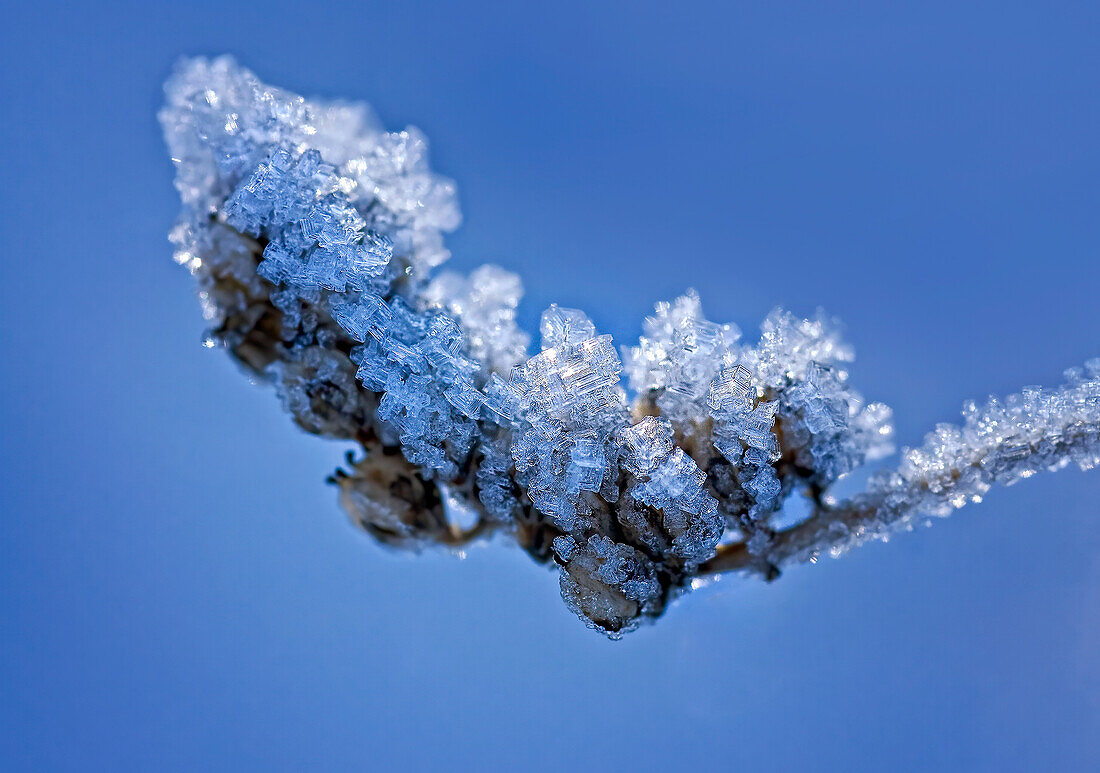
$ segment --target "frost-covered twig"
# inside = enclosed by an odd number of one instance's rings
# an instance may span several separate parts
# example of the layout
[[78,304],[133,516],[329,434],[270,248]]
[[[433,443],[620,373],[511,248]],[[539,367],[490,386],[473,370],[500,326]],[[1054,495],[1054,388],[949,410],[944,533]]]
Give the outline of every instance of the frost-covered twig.
[[[542,315],[540,353],[527,357],[528,338],[514,322],[522,288],[517,276],[490,265],[463,276],[431,272],[448,257],[442,236],[460,222],[452,184],[428,168],[425,141],[415,129],[385,133],[364,106],[310,101],[263,84],[229,59],[183,61],[166,87],[167,104],[161,114],[185,209],[172,235],[177,258],[198,279],[211,346],[223,346],[250,372],[272,383],[295,422],[310,433],[356,442],[362,452],[331,477],[352,520],[386,544],[403,547],[458,546],[493,532],[506,532],[535,558],[558,563],[564,600],[588,624],[614,637],[655,616],[698,575],[747,570],[772,579],[784,564],[842,550],[978,499],[989,486],[1073,462],[1086,469],[1100,462],[1100,360],[1068,374],[1068,385],[1053,391],[1030,389],[1005,401],[967,407],[963,427],[940,426],[891,473],[879,474],[867,492],[840,504],[831,500],[828,487],[857,466],[891,452],[891,411],[879,403],[865,403],[847,382],[852,353],[830,319],[802,320],[778,309],[765,320],[758,342],[743,344],[737,326],[707,321],[696,293],[657,306],[637,346],[617,350],[582,312],[553,306]],[[777,513],[792,493],[813,499],[812,516],[794,527],[776,529]],[[454,517],[459,504],[472,514],[468,524]]]
[[[982,408],[971,402],[965,406],[963,427],[944,424],[928,435],[922,447],[905,451],[900,469],[877,474],[866,492],[839,503],[821,503],[806,520],[777,534],[768,556],[773,566],[815,559],[824,553],[835,557],[871,539],[885,540],[893,533],[911,529],[916,519],[946,515],[970,502],[978,503],[994,482],[1009,485],[1043,470],[1057,470],[1073,462],[1085,470],[1100,464],[1100,362],[1093,360],[1087,373],[1080,369],[1067,370],[1068,385],[1057,390],[1028,389],[1001,402],[993,398]],[[700,568],[701,572],[753,571],[761,568],[741,542],[721,547],[715,556]]]

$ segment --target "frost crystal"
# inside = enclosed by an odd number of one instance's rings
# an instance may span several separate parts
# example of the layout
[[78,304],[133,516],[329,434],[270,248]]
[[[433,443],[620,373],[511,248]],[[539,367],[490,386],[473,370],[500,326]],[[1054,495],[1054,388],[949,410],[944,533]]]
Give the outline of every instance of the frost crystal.
[[[386,544],[415,549],[428,544],[459,546],[493,531],[506,532],[534,557],[559,564],[562,598],[587,624],[615,637],[656,616],[699,575],[738,570],[774,578],[783,564],[845,549],[978,500],[994,482],[1007,483],[1071,463],[1087,469],[1100,463],[1100,359],[1067,373],[1067,385],[1055,390],[1030,388],[1005,400],[966,405],[962,426],[940,425],[919,448],[906,451],[897,470],[878,473],[867,492],[839,504],[826,495],[832,483],[858,466],[892,452],[891,410],[865,400],[848,385],[847,365],[854,356],[833,322],[821,315],[806,321],[779,309],[767,316],[757,343],[742,343],[737,326],[707,321],[695,292],[656,306],[637,345],[617,350],[582,311],[552,306],[541,316],[541,352],[528,358],[528,336],[515,325],[522,287],[517,275],[486,265],[468,275],[430,272],[449,257],[442,237],[460,221],[453,184],[429,169],[426,139],[415,129],[386,133],[365,106],[309,100],[264,84],[229,58],[185,60],[169,81],[161,117],[184,210],[170,236],[178,261],[197,279],[209,346],[220,345],[254,375],[271,383],[288,413],[307,432],[355,442],[362,452],[331,478],[352,521]],[[791,494],[812,499],[811,516],[782,528],[777,514]],[[634,398],[620,384],[623,371]]]

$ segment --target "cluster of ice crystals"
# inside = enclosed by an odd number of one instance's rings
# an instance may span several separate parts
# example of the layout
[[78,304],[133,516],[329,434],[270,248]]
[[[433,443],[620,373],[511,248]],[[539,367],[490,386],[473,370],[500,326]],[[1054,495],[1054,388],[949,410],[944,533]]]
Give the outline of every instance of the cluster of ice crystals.
[[510,473],[513,464],[508,436],[485,440],[481,446],[482,458],[477,470],[476,479],[479,490],[479,499],[490,517],[497,521],[508,523],[522,511],[522,505],[520,501],[517,488]]
[[[475,386],[481,365],[465,356],[466,340],[455,319],[437,310],[415,311],[416,298],[406,300],[408,279],[445,258],[440,232],[459,223],[451,182],[430,174],[423,138],[413,130],[390,135],[378,129],[363,110],[310,101],[267,86],[228,59],[185,61],[167,86],[168,104],[161,116],[179,171],[177,183],[186,204],[178,239],[217,278],[246,273],[239,249],[226,254],[209,234],[229,230],[253,239],[251,274],[270,282],[270,288],[254,288],[253,304],[234,304],[241,313],[265,305],[279,312],[281,332],[263,372],[275,382],[285,405],[306,429],[350,438],[373,423],[385,437],[399,440],[408,460],[443,478],[453,477],[472,451],[484,396]],[[363,417],[363,406],[373,401],[348,378],[349,369],[369,391],[381,394],[374,416]],[[257,321],[222,334],[228,345],[257,334]]]
[[[185,207],[184,220],[209,221],[218,212],[227,220],[226,203],[244,180],[251,178],[233,205],[244,231],[253,231],[274,221],[259,222],[265,205],[282,226],[297,222],[315,235],[322,250],[359,252],[368,265],[360,267],[355,259],[340,267],[354,274],[364,268],[369,274],[392,258],[395,275],[417,282],[448,257],[441,234],[457,227],[460,221],[453,183],[429,170],[426,141],[415,128],[393,133],[382,131],[367,107],[306,99],[261,82],[227,56],[212,60],[192,59],[182,61],[166,85],[167,103],[159,115],[177,171],[176,183]],[[374,243],[370,235],[361,246],[354,234],[384,235],[384,243]],[[311,271],[302,278],[320,281],[324,277]],[[338,201],[312,201],[334,196]]]
[[655,315],[645,318],[644,333],[636,347],[624,347],[623,352],[630,387],[637,393],[657,392],[656,402],[662,413],[677,425],[698,418],[698,406],[720,368],[732,365],[737,359],[736,345],[741,333],[735,324],[715,324],[704,317],[698,295],[692,290],[671,303],[663,302],[656,304]]
[[[366,328],[368,343],[353,350],[352,359],[359,364],[357,377],[368,390],[383,393],[378,409],[378,418],[397,430],[399,441],[408,460],[446,479],[453,478],[471,453],[480,431],[477,423],[485,398],[473,383],[479,366],[464,355],[462,333],[456,322],[444,313],[418,313],[399,298],[395,298],[389,305],[374,300],[362,316],[369,320],[377,318],[376,309],[386,309],[381,315],[387,320],[379,332],[371,332],[369,322],[355,326],[356,331]],[[355,320],[363,306],[355,306],[345,314]]]
[[303,98],[262,83],[250,72],[240,67],[228,56],[212,60],[198,58],[182,61],[165,86],[167,101],[159,116],[176,170],[176,186],[186,209],[207,215],[219,210],[243,176],[251,174],[274,147],[282,144],[297,147],[312,130],[315,114],[313,108]]
[[839,324],[820,313],[813,319],[799,319],[787,311],[776,309],[770,313],[761,326],[761,336],[758,344],[744,352],[744,363],[766,388],[779,389],[789,383],[804,379],[810,367],[816,364],[831,367],[852,361],[855,357],[852,348],[842,339]]
[[597,336],[591,322],[582,312],[553,306],[542,315],[543,351],[513,371],[511,386],[517,397],[522,422],[515,434],[511,451],[517,471],[524,476],[531,500],[540,511],[550,517],[565,531],[577,529],[576,517],[586,515],[590,507],[581,493],[603,492],[605,499],[616,499],[617,457],[609,448],[612,434],[627,422],[626,397],[619,383],[622,366],[608,335]]
[[443,234],[457,228],[461,221],[454,182],[432,172],[429,165],[427,140],[419,130],[409,126],[404,131],[388,133],[380,129],[367,108],[359,105],[326,104],[315,122],[316,132],[309,139],[310,144],[339,169],[342,186],[373,228],[387,233],[393,244],[395,259],[405,273],[417,282],[424,280],[432,269],[447,260],[450,255],[443,242]]
[[[652,402],[661,415],[669,418],[685,448],[702,462],[719,456],[726,465],[709,464],[709,485],[718,495],[729,522],[754,537],[760,524],[781,507],[784,493],[799,487],[826,485],[868,458],[888,453],[892,431],[889,410],[877,404],[864,408],[861,397],[846,386],[847,374],[837,366],[852,359],[851,349],[841,339],[836,325],[820,315],[815,320],[800,320],[778,309],[764,321],[759,342],[751,346],[738,345],[739,334],[735,326],[715,324],[704,317],[698,296],[692,292],[670,303],[658,304],[637,347],[623,349],[631,386]],[[766,533],[751,543],[760,550],[767,546]],[[776,430],[777,423],[782,427],[783,448]]]
[[633,499],[659,514],[658,526],[670,543],[666,546],[658,536],[657,542],[645,535],[654,524],[653,520],[644,518],[644,512],[629,509],[619,521],[624,529],[634,531],[639,539],[646,547],[668,553],[692,567],[712,556],[724,530],[724,523],[717,511],[717,501],[704,489],[705,475],[682,449],[678,448],[646,479],[629,490]]
[[281,147],[274,150],[234,192],[224,206],[225,222],[236,230],[256,237],[263,236],[269,241],[257,270],[261,276],[274,284],[292,287],[304,293],[324,289],[340,292],[367,289],[371,279],[384,271],[392,256],[391,244],[385,238],[366,230],[366,222],[343,194],[338,191],[335,170],[323,162],[319,153],[312,149],[299,154]]
[[[552,306],[541,316],[541,353],[527,358],[528,336],[515,325],[522,286],[515,274],[487,265],[466,276],[430,273],[449,256],[442,237],[460,222],[453,183],[429,169],[426,139],[415,129],[386,133],[366,106],[311,100],[266,85],[228,58],[185,60],[166,85],[167,103],[160,113],[184,210],[170,236],[177,261],[195,276],[209,330],[205,345],[221,345],[249,371],[272,382],[287,412],[309,433],[357,441],[366,455],[333,478],[352,519],[387,544],[415,547],[432,541],[452,545],[494,529],[508,531],[531,555],[559,563],[562,595],[569,607],[590,625],[614,637],[661,613],[669,600],[720,559],[723,539],[769,577],[782,562],[855,543],[980,498],[989,486],[1074,462],[1085,469],[1100,464],[1100,360],[1067,373],[1068,385],[1054,391],[1030,388],[1005,400],[966,406],[963,426],[941,425],[866,493],[838,505],[825,495],[830,484],[862,463],[891,452],[890,409],[864,400],[847,383],[851,351],[834,323],[821,316],[805,321],[778,309],[766,318],[757,344],[743,345],[737,326],[707,321],[695,292],[656,307],[637,346],[617,350],[582,311]],[[816,506],[809,520],[781,529],[775,515],[794,491],[808,492]],[[619,378],[624,370],[637,399],[630,405]],[[470,525],[448,519],[464,504]]]
[[716,376],[707,393],[707,401],[714,424],[713,441],[716,448],[727,460],[734,464],[740,463],[745,457],[745,450],[758,452],[752,455],[769,464],[779,458],[779,443],[772,430],[776,408],[775,401],[758,400],[751,374],[744,366],[739,365],[733,368],[724,369]]
[[820,314],[813,320],[799,320],[788,312],[776,309],[767,317],[761,327],[761,337],[757,344],[744,350],[741,361],[775,404],[774,411],[782,427],[783,453],[816,487],[823,488],[866,461],[881,458],[893,450],[892,412],[880,403],[865,404],[863,398],[848,385],[848,373],[842,366],[854,358],[853,350],[842,338],[837,324]]
[[470,356],[482,364],[484,378],[491,372],[506,374],[526,358],[529,336],[516,325],[516,309],[524,290],[519,276],[493,265],[486,265],[477,269],[467,278],[453,272],[444,272],[432,280],[423,291],[422,298],[427,306],[445,310],[459,322],[464,330]]
[[779,407],[784,420],[785,440],[792,450],[795,463],[805,469],[814,471],[813,478],[818,485],[825,486],[846,474],[866,460],[883,457],[892,451],[892,411],[878,402],[864,406],[859,395],[845,385],[846,373],[813,362],[806,370],[804,380],[784,390]]

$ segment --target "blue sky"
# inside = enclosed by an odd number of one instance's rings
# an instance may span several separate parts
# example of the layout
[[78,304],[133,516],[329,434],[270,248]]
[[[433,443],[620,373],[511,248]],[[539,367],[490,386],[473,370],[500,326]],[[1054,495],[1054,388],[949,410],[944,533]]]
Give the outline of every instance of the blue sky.
[[296,432],[271,394],[249,384],[223,355],[200,348],[202,325],[189,276],[172,263],[165,236],[178,208],[155,114],[169,66],[181,54],[231,52],[265,79],[300,92],[369,100],[388,126],[419,125],[432,140],[434,167],[457,179],[466,223],[450,240],[456,269],[493,261],[522,274],[528,289],[521,316],[530,329],[549,302],[583,308],[622,344],[635,338],[652,303],[696,286],[711,319],[736,321],[748,334],[777,303],[807,315],[820,306],[844,319],[858,354],[852,377],[866,395],[894,406],[901,443],[916,443],[936,422],[954,420],[963,399],[1059,380],[1062,369],[1100,354],[1098,175],[1100,171],[1100,13],[1093,4],[994,3],[819,4],[695,5],[361,3],[316,10],[298,3],[36,4],[8,11],[0,47],[3,274],[0,296],[0,757],[6,769],[579,768],[902,770],[1088,770],[1100,767],[1100,474],[1068,471],[1027,481],[926,530],[788,573],[773,585],[726,580],[684,599],[657,624],[614,644],[587,631],[564,611],[553,575],[500,542],[466,556],[388,554],[348,526],[324,480],[346,448]]

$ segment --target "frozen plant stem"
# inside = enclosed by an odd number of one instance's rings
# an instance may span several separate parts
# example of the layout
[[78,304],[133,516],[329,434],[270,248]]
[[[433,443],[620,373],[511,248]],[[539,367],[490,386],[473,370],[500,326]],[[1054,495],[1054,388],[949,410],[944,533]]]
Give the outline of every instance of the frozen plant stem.
[[[432,271],[449,257],[442,236],[460,223],[453,184],[429,170],[425,139],[414,129],[385,133],[365,106],[305,99],[263,84],[229,58],[184,60],[166,86],[167,104],[160,113],[184,210],[171,236],[177,258],[196,278],[209,330],[205,345],[224,347],[247,371],[272,384],[293,419],[307,432],[353,442],[360,448],[331,478],[351,519],[386,545],[417,549],[429,543],[455,547],[495,532],[507,534],[534,558],[558,565],[563,600],[588,625],[614,637],[657,615],[698,576],[737,571],[774,579],[783,565],[845,550],[980,499],[988,487],[1073,463],[1086,470],[1100,462],[1100,359],[1067,372],[1067,384],[1055,390],[1029,388],[1004,400],[966,404],[961,426],[940,425],[892,471],[876,474],[865,494],[833,502],[829,486],[855,468],[892,452],[891,410],[865,401],[848,384],[847,364],[854,356],[831,319],[802,320],[778,309],[768,316],[755,343],[743,343],[737,326],[707,321],[695,292],[656,306],[637,345],[617,350],[581,311],[552,306],[542,315],[540,352],[528,357],[529,338],[514,322],[522,287],[516,275],[487,265],[467,276]],[[777,528],[777,516],[789,496],[811,497],[812,515],[794,527]]]
[[[1004,440],[957,454],[950,466],[933,470],[923,467],[920,474],[905,479],[896,474],[880,476],[868,493],[832,505],[819,503],[810,517],[799,524],[779,532],[773,541],[769,557],[775,567],[806,560],[814,560],[823,553],[838,556],[849,548],[872,538],[887,538],[898,526],[909,527],[914,517],[931,514],[945,515],[969,501],[980,501],[982,494],[994,480],[1010,484],[1041,469],[1056,469],[1085,453],[1083,468],[1096,465],[1097,428],[1095,420],[1090,423],[1084,421],[1046,428],[1043,435],[1033,440],[1020,437],[1005,450]],[[720,547],[715,556],[700,567],[700,574],[761,570],[742,542]],[[926,440],[925,449],[931,451],[940,441],[935,433]],[[1089,399],[1095,404],[1098,398],[1094,384]],[[1068,374],[1074,381],[1081,377],[1075,370]],[[1094,377],[1097,369],[1095,361],[1091,366]],[[1042,410],[1033,404],[1028,410]]]

